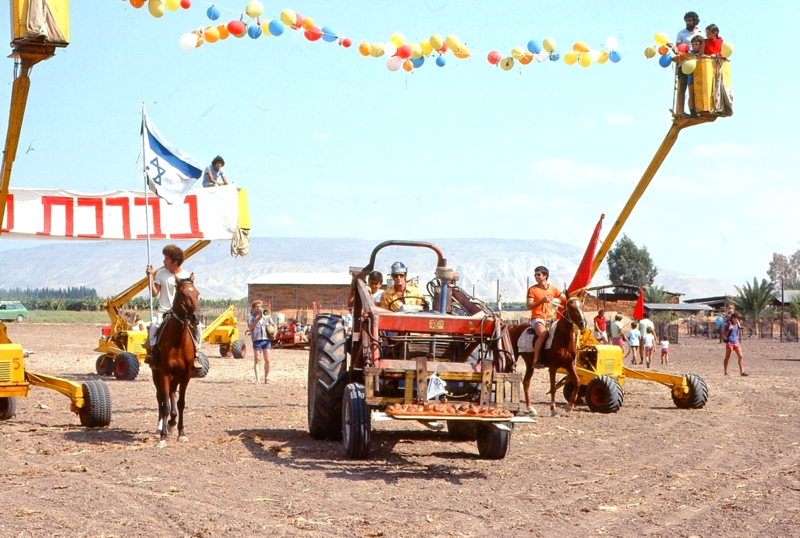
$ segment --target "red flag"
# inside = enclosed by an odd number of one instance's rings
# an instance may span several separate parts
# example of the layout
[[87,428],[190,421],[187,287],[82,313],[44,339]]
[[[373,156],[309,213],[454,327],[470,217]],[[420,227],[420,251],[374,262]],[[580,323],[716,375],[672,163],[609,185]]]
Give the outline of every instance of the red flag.
[[644,291],[640,287],[640,293],[635,307],[633,313],[633,319],[640,320],[644,318]]
[[592,267],[604,215],[602,214],[597,224],[593,234],[571,284],[569,285],[568,290],[570,294],[582,288],[589,286],[592,278]]

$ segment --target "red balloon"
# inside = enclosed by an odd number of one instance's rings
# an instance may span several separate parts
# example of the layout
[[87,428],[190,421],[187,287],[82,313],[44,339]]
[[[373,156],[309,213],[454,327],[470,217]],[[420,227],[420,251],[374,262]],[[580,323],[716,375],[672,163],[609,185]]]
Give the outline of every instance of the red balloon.
[[315,41],[319,40],[322,36],[322,31],[317,27],[315,26],[310,29],[304,32],[305,37],[310,41]]
[[448,49],[447,44],[445,43],[443,43],[441,48],[439,50],[440,53],[446,53]]
[[238,35],[244,32],[245,30],[244,24],[240,21],[234,20],[227,23],[227,28],[230,34],[234,35]]
[[501,54],[497,51],[492,51],[488,54],[487,58],[488,62],[493,65],[497,65],[500,62],[501,58]]
[[682,43],[677,46],[678,51],[684,53],[688,52],[689,48],[689,45],[685,43]]
[[191,6],[191,1],[189,0],[181,0],[180,4],[181,8],[185,9],[189,9]]
[[296,30],[302,27],[303,18],[299,13],[295,13],[296,17],[295,25],[290,27],[293,29]]
[[397,56],[404,59],[408,59],[411,55],[411,49],[409,45],[404,45],[402,46],[397,48],[396,56]]
[[352,42],[353,41],[349,38],[344,38],[344,39],[340,41],[340,45],[346,48],[348,48],[351,46]]

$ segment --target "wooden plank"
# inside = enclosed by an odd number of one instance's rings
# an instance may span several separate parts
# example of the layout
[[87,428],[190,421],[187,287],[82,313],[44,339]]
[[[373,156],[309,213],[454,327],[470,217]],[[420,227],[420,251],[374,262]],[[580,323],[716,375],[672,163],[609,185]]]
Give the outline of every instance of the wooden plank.
[[505,379],[497,376],[494,383],[495,393],[495,402],[499,405],[503,405],[506,403],[505,398]]
[[416,361],[417,398],[418,401],[425,401],[427,398],[427,386],[428,382],[427,361],[426,357],[418,357]]
[[413,388],[416,372],[413,370],[409,370],[405,372],[404,402],[405,403],[409,403],[413,402]]
[[482,374],[480,404],[482,406],[488,406],[490,402],[492,378],[492,361],[487,358],[482,361]]

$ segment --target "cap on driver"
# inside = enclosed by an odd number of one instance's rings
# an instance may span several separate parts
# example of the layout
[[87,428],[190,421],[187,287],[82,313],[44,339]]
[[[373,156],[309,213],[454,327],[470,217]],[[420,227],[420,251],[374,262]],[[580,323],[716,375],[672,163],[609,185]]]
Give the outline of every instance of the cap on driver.
[[407,269],[405,265],[401,262],[397,261],[398,262],[393,263],[391,267],[391,274],[394,275],[403,274],[407,274]]

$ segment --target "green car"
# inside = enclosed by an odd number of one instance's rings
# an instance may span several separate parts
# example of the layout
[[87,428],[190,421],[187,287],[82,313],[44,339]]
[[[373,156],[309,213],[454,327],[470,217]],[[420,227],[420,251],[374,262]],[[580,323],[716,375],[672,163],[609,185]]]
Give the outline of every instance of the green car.
[[23,322],[29,315],[28,311],[19,301],[0,301],[0,321],[12,321]]

